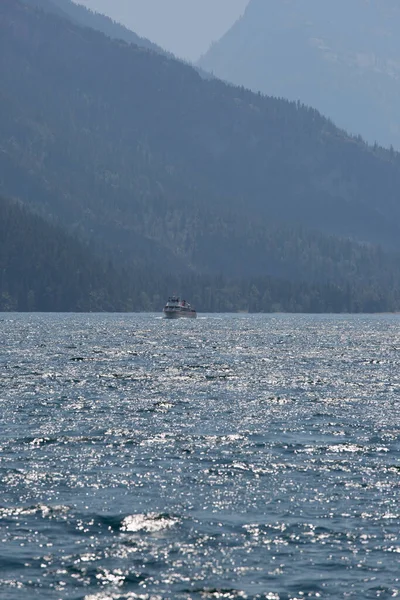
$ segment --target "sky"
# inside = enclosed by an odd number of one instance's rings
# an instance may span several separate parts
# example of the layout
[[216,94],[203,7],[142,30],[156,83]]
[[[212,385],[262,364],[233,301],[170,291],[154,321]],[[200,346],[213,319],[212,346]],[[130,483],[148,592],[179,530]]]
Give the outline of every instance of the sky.
[[207,50],[213,41],[217,41],[224,34],[243,12],[249,0],[74,0],[74,1],[111,17],[127,26],[138,34],[147,38],[180,57],[194,62]]

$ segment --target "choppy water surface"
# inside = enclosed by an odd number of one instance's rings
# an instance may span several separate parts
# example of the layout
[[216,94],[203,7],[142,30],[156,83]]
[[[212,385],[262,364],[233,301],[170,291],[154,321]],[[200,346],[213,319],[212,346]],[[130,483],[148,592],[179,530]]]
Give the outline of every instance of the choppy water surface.
[[4,315],[0,315],[0,596],[2,600],[71,599],[100,600],[229,599],[390,598],[400,595],[400,441],[400,316],[204,316],[196,320],[164,321],[156,315]]

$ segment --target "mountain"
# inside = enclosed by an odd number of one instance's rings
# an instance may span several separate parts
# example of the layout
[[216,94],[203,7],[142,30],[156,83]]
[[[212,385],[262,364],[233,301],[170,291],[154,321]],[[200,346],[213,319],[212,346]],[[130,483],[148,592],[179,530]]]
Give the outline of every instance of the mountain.
[[173,56],[154,43],[147,39],[138,35],[121,24],[104,15],[89,9],[82,5],[71,0],[23,0],[24,3],[34,8],[36,7],[48,12],[71,20],[78,25],[95,29],[102,32],[110,38],[119,39],[131,44],[165,55]]
[[201,67],[228,81],[271,95],[296,100],[316,108],[335,122],[339,126],[355,134],[360,134],[371,143],[375,142],[400,149],[400,40],[398,33],[400,26],[400,3],[396,0],[338,0],[331,2],[324,0],[250,0],[244,15],[198,62]]
[[[334,310],[371,306],[389,309],[397,308],[399,272],[397,256],[390,254],[400,249],[399,200],[400,158],[397,153],[371,147],[339,130],[316,111],[298,104],[266,97],[213,80],[204,81],[194,69],[168,57],[107,37],[98,31],[82,27],[50,11],[38,10],[17,0],[1,0],[0,9],[0,191],[5,196],[17,198],[31,210],[95,245],[133,280],[142,281],[142,291],[136,287],[135,308],[156,306],[174,283],[173,289],[187,289],[210,309],[254,307],[264,311],[277,304],[285,308],[324,310],[329,306],[329,290],[336,289],[340,298]],[[318,296],[321,304],[311,303]]]

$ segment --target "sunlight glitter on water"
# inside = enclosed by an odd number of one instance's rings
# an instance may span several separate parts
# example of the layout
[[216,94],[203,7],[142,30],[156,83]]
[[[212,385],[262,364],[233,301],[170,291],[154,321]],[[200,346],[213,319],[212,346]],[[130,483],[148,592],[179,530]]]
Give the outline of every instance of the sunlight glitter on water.
[[0,448],[0,535],[3,551],[0,560],[0,596],[11,600],[126,599],[280,598],[390,598],[399,595],[399,555],[400,423],[399,316],[206,316],[192,323],[166,322],[151,315],[8,315],[0,323],[0,393],[1,413]]

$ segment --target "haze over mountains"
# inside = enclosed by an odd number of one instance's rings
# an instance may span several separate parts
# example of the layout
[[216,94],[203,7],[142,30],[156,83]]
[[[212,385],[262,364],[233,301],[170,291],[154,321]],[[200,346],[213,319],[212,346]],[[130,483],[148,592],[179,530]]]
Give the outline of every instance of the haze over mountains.
[[251,0],[244,15],[198,62],[203,68],[226,80],[271,95],[300,101],[316,108],[338,125],[355,134],[360,134],[371,143],[375,142],[400,149],[400,17],[400,3],[396,0],[273,0]]
[[243,12],[248,0],[99,0],[75,0],[89,8],[107,15],[131,28],[140,35],[150,39],[182,59],[196,61],[202,53],[206,51],[210,44],[220,38]]
[[[131,285],[116,284],[121,297],[113,300],[114,308],[159,309],[169,288],[183,289],[200,310],[393,310],[400,306],[399,216],[400,157],[396,153],[370,147],[339,130],[312,108],[255,94],[214,80],[204,81],[194,69],[156,51],[105,36],[102,32],[80,25],[80,15],[68,16],[69,0],[57,0],[58,15],[49,0],[1,0],[0,13],[0,194],[15,199],[68,233],[67,247],[78,235],[89,255],[96,251],[99,262],[91,261],[94,281],[91,289],[98,290],[98,273],[102,271],[109,280],[122,282],[121,273],[130,273]],[[104,308],[110,309],[110,289],[106,285],[96,298],[105,298]],[[2,271],[7,274],[18,247],[10,253]],[[21,307],[28,306],[29,285],[23,287]],[[104,22],[96,18],[97,27],[104,29]]]

